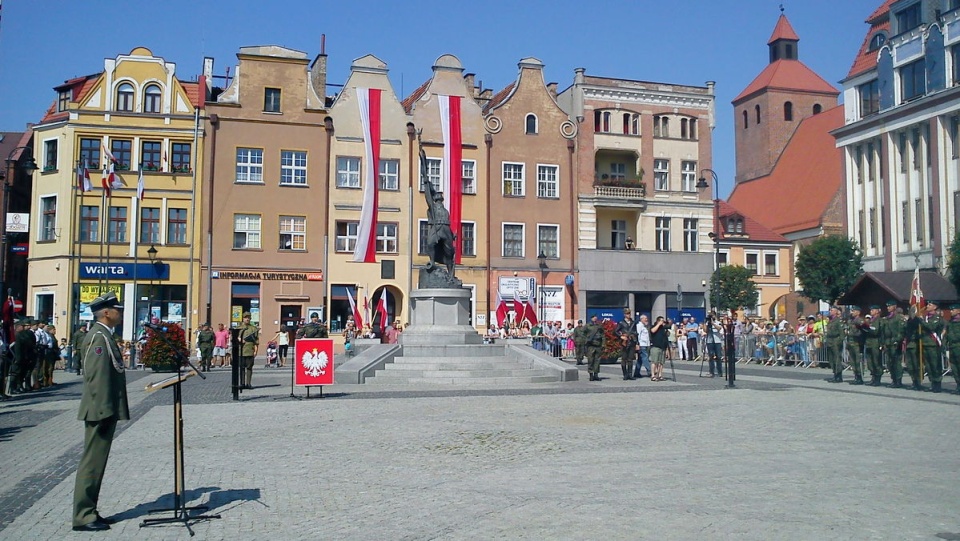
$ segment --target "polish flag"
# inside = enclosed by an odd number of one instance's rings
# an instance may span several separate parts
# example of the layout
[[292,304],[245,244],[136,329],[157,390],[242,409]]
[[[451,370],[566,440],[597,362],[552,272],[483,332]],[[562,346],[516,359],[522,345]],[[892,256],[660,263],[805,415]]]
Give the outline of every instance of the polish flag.
[[78,188],[82,194],[92,190],[92,186],[86,160],[84,160],[83,164],[78,166],[77,171],[77,178]]
[[107,198],[111,196],[111,190],[126,186],[126,185],[121,176],[115,172],[115,166],[112,160],[108,168],[103,168],[102,186],[106,193]]
[[346,290],[350,307],[354,317],[355,322],[357,329],[362,328],[362,319],[361,314],[352,295],[349,286]]
[[377,310],[380,315],[380,327],[381,331],[385,330],[387,323],[388,315],[387,294],[385,289],[382,290],[378,304]]
[[141,165],[139,172],[138,180],[137,195],[138,200],[143,201],[145,194],[145,187],[143,171],[142,164]]
[[496,321],[498,327],[502,327],[506,321],[508,316],[509,308],[506,301],[502,298],[499,291],[497,291],[496,304]]
[[919,268],[916,268],[914,276],[911,285],[910,308],[911,315],[924,315],[926,305],[923,293],[920,286],[920,279]]
[[524,308],[525,313],[528,317],[528,319],[531,323],[531,326],[534,326],[538,324],[538,320],[535,309],[533,300],[533,296],[532,291],[528,298]]
[[460,239],[462,216],[462,144],[461,121],[461,97],[454,96],[438,95],[444,149],[443,153],[444,167],[442,174],[442,188],[444,195],[444,204],[450,215],[450,226],[457,240],[455,244],[455,262],[460,265],[462,253]]
[[113,154],[102,144],[101,146],[104,154],[111,162],[116,163],[117,163],[117,160]]
[[380,147],[381,120],[380,116],[381,102],[381,89],[358,88],[357,92],[364,143],[364,158],[363,195],[357,241],[352,261],[357,262],[376,263],[377,216],[378,204]]

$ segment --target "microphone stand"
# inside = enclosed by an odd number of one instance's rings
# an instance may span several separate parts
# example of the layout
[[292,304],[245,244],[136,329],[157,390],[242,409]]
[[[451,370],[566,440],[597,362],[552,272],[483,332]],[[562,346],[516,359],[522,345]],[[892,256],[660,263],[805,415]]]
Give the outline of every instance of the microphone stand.
[[187,506],[184,492],[184,441],[183,434],[182,381],[187,378],[182,371],[185,365],[190,367],[195,375],[199,375],[203,380],[207,377],[190,361],[189,357],[173,344],[163,328],[148,327],[158,337],[174,351],[177,359],[177,375],[173,384],[174,404],[174,507],[152,510],[147,514],[155,514],[167,512],[173,512],[172,517],[158,518],[147,518],[140,523],[140,527],[151,526],[160,524],[181,523],[185,526],[192,538],[196,533],[190,528],[190,521],[222,518],[219,514],[211,515],[190,515],[188,511],[208,511],[209,506]]

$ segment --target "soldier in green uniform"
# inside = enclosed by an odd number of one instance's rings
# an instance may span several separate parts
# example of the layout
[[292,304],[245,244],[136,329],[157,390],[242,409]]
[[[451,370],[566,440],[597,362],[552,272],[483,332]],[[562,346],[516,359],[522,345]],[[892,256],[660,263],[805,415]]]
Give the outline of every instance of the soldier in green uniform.
[[943,373],[943,368],[941,352],[942,342],[941,338],[945,325],[943,320],[938,311],[938,303],[934,301],[927,301],[927,314],[919,321],[920,342],[924,366],[931,384],[931,392],[940,393]]
[[615,331],[621,342],[621,364],[624,380],[633,380],[634,367],[633,366],[636,355],[636,348],[638,341],[638,335],[635,322],[632,318],[632,314],[630,309],[624,309],[624,319],[618,323]]
[[902,361],[903,353],[903,343],[905,339],[905,324],[903,315],[898,312],[896,301],[892,300],[886,302],[888,314],[880,320],[879,330],[882,351],[886,358],[886,364],[892,381],[890,388],[902,388],[903,365]]
[[77,375],[81,375],[82,363],[82,345],[87,333],[86,325],[81,325],[76,331],[72,337],[73,368],[75,369]]
[[834,306],[830,308],[830,316],[824,334],[824,346],[826,350],[827,359],[833,372],[833,377],[825,381],[836,383],[842,382],[843,363],[842,358],[844,334],[844,324],[838,307]]
[[296,336],[297,339],[304,338],[328,338],[329,336],[328,330],[324,324],[320,322],[318,313],[314,312],[311,315],[311,321],[303,326],[297,331]]
[[122,306],[112,291],[92,300],[90,307],[96,321],[83,343],[85,365],[83,390],[78,416],[85,424],[84,448],[76,473],[74,500],[73,531],[98,531],[110,529],[111,520],[100,516],[97,505],[102,481],[118,420],[129,420],[129,408],[127,400],[125,375],[122,353],[114,338],[114,328],[122,322],[123,316]]
[[585,350],[588,360],[588,370],[590,374],[590,381],[599,381],[600,357],[604,344],[604,333],[603,328],[600,324],[596,315],[592,316],[590,324],[586,325],[585,336]]
[[854,376],[854,381],[849,384],[854,385],[864,385],[862,374],[862,359],[863,341],[864,337],[863,332],[864,318],[861,317],[861,311],[859,307],[851,307],[851,312],[849,317],[846,322],[846,345],[849,364],[853,368]]
[[572,336],[574,342],[576,363],[578,365],[584,365],[583,361],[585,354],[586,328],[581,318],[577,323]]
[[864,339],[864,354],[866,363],[871,375],[870,386],[879,386],[884,369],[881,355],[880,344],[880,323],[881,321],[879,305],[871,305],[870,312],[865,318],[862,328]]
[[242,323],[240,327],[241,355],[241,362],[240,367],[244,369],[244,373],[243,386],[248,389],[252,389],[252,376],[255,359],[258,350],[259,340],[259,329],[251,323],[251,312],[244,312],[242,318]]
[[950,308],[951,315],[950,319],[946,324],[946,330],[944,336],[944,346],[948,351],[952,373],[957,385],[956,393],[960,395],[960,304],[952,304]]
[[905,348],[904,355],[907,373],[911,376],[913,390],[925,390],[922,385],[922,374],[920,371],[919,348],[920,333],[919,324],[920,318],[916,316],[911,316],[905,322],[904,332],[905,340]]
[[211,330],[209,323],[203,323],[197,339],[198,348],[200,352],[201,371],[210,371],[211,362],[213,354],[213,350],[216,339],[215,333]]

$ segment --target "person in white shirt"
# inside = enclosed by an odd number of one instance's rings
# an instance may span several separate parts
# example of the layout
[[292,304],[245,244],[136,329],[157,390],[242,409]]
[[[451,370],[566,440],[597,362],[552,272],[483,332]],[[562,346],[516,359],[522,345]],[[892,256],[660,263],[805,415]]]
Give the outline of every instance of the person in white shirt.
[[649,359],[650,348],[651,344],[650,337],[648,316],[644,314],[639,316],[639,320],[636,327],[638,336],[638,359],[635,365],[633,377],[638,378],[645,377],[640,373],[641,367],[645,369],[649,378],[652,374]]

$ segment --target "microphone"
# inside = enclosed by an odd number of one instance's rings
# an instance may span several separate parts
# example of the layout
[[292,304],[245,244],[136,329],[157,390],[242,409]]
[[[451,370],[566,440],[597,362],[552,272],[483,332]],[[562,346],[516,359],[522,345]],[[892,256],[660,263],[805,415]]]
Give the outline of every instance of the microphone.
[[145,322],[144,324],[143,322],[143,327],[148,328],[157,332],[167,332],[169,327],[157,325],[152,323]]

